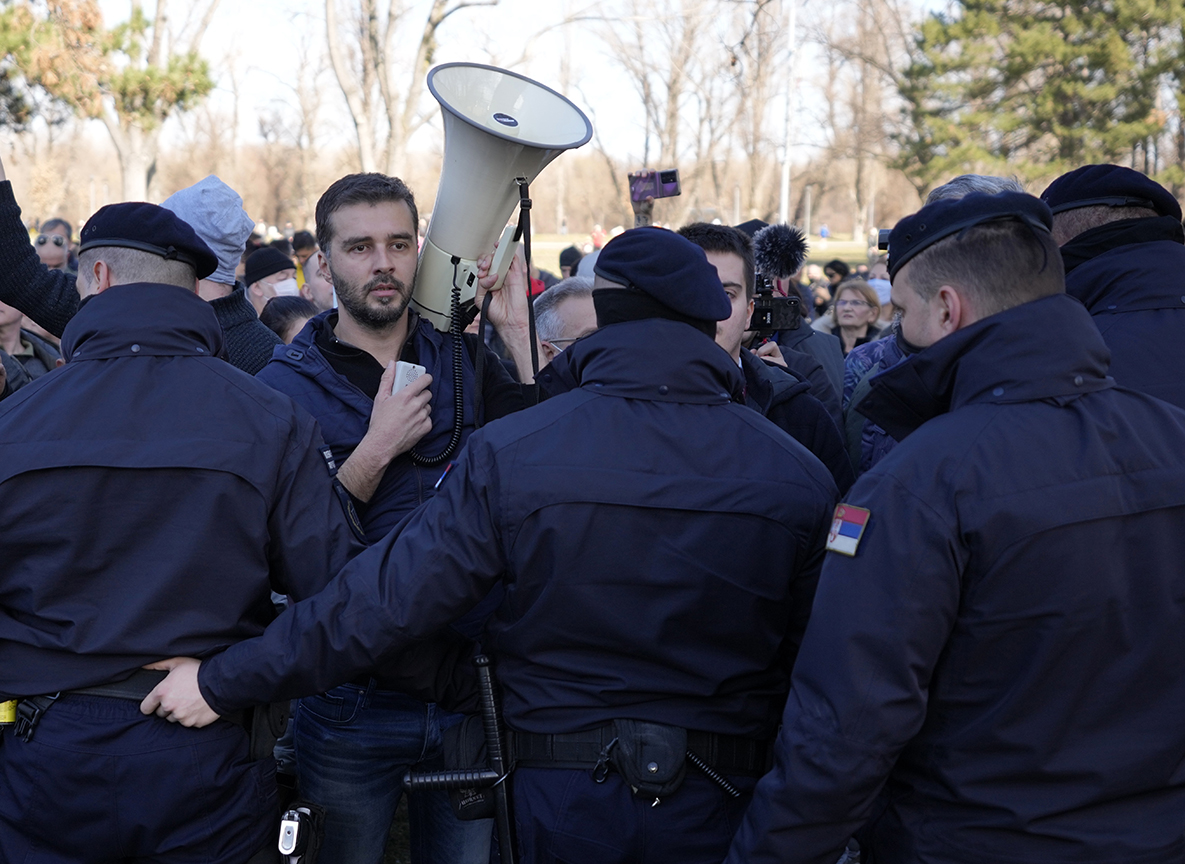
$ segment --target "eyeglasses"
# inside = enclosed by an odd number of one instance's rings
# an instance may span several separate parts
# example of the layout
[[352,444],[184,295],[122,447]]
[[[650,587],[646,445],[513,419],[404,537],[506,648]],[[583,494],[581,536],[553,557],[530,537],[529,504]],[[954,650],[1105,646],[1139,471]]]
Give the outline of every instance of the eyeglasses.
[[44,246],[48,242],[52,241],[55,246],[62,247],[66,244],[66,239],[60,235],[48,235],[42,234],[37,237],[35,241],[38,246]]
[[866,301],[860,300],[838,300],[834,305],[839,308],[868,307],[872,305]]

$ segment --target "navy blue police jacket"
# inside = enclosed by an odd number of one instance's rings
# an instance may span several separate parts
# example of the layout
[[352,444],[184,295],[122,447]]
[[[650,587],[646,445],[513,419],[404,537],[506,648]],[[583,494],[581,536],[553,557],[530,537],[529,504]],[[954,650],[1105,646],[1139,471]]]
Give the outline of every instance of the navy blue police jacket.
[[852,557],[829,550],[787,702],[773,770],[760,782],[728,861],[834,863],[849,837],[871,818],[861,841],[877,864],[948,864],[1180,861],[1185,853],[1185,664],[1185,411],[1117,385],[1107,375],[1108,352],[1083,306],[1063,294],[1017,306],[960,330],[880,375],[861,409],[902,443],[856,482],[845,502],[870,512]]
[[[332,367],[316,343],[317,335],[330,327],[329,318],[337,313],[330,311],[311,319],[290,345],[276,346],[271,362],[257,374],[257,378],[292,398],[316,418],[337,465],[344,464],[367,432],[374,401]],[[369,501],[356,504],[368,544],[376,541],[386,534],[397,522],[432,496],[444,466],[417,466],[406,452],[391,462]],[[409,332],[406,343],[416,361],[433,376],[431,410],[432,428],[416,446],[415,450],[429,456],[440,453],[450,440],[454,418],[452,351],[448,338],[433,327],[430,322],[409,310]],[[477,338],[466,336],[463,357],[463,384],[466,394],[461,444],[484,418],[485,405],[480,388],[476,388],[473,355]],[[513,386],[509,374],[493,354],[486,353],[487,375],[497,376]]]
[[[1120,385],[1145,392],[1185,408],[1185,264],[1185,245],[1175,240],[1156,240],[1149,242],[1125,244],[1102,253],[1068,270],[1066,277],[1066,292],[1081,301],[1091,314],[1111,353],[1110,373]],[[1152,223],[1172,221],[1170,217],[1137,221]]]
[[483,646],[495,656],[509,726],[527,732],[556,733],[593,728],[615,718],[633,718],[728,734],[768,738],[776,727],[798,643],[808,615],[827,527],[837,494],[831,477],[815,457],[758,413],[733,401],[742,386],[739,368],[713,340],[683,323],[655,319],[605,326],[563,352],[579,387],[477,430],[429,503],[350,564],[321,595],[290,607],[259,639],[240,644],[201,665],[198,683],[208,703],[221,714],[255,702],[321,691],[373,666],[378,658],[432,636],[476,605],[499,582],[505,589],[501,604],[487,622]]
[[65,329],[62,347],[68,365],[33,382],[0,406],[0,697],[32,696],[122,680],[144,664],[178,655],[204,657],[263,632],[274,616],[269,589],[299,597],[314,595],[360,547],[332,490],[331,472],[315,422],[290,399],[217,358],[223,337],[215,312],[195,294],[176,287],[140,283],[113,287],[86,301]]

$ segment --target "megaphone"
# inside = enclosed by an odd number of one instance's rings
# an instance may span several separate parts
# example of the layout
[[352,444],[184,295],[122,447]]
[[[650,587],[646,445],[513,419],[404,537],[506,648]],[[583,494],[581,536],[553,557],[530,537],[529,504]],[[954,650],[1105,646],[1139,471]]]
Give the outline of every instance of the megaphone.
[[441,178],[426,237],[421,250],[412,302],[438,329],[445,330],[450,326],[453,288],[459,285],[461,304],[471,304],[476,291],[476,259],[490,251],[501,234],[493,267],[503,279],[512,259],[514,227],[505,228],[519,198],[518,177],[531,182],[563,151],[580,147],[591,139],[594,129],[585,114],[564,96],[522,75],[495,67],[468,63],[448,63],[433,68],[427,76],[427,88],[442,107],[445,144]]

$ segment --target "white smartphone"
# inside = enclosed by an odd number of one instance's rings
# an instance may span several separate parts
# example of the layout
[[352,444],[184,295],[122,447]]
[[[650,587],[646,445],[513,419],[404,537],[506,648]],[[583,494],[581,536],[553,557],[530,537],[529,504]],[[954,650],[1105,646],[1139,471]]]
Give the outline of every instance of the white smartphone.
[[395,376],[391,391],[392,395],[398,392],[427,371],[424,366],[403,361],[397,361],[395,372]]

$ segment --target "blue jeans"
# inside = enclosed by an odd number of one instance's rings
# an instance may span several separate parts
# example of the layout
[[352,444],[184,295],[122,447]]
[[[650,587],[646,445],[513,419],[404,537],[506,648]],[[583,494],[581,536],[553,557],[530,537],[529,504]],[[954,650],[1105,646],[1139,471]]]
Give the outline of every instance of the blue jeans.
[[[402,777],[413,765],[435,771],[441,767],[441,723],[458,722],[460,716],[441,713],[434,705],[420,702],[400,693],[375,689],[373,681],[367,688],[347,683],[324,694],[300,700],[295,714],[294,733],[301,798],[327,808],[325,838],[320,855],[323,861],[339,864],[377,864],[381,862],[393,817],[403,791]],[[488,864],[491,845],[492,820],[462,821],[455,818],[446,792],[419,792],[409,797],[412,861],[416,864]]]

